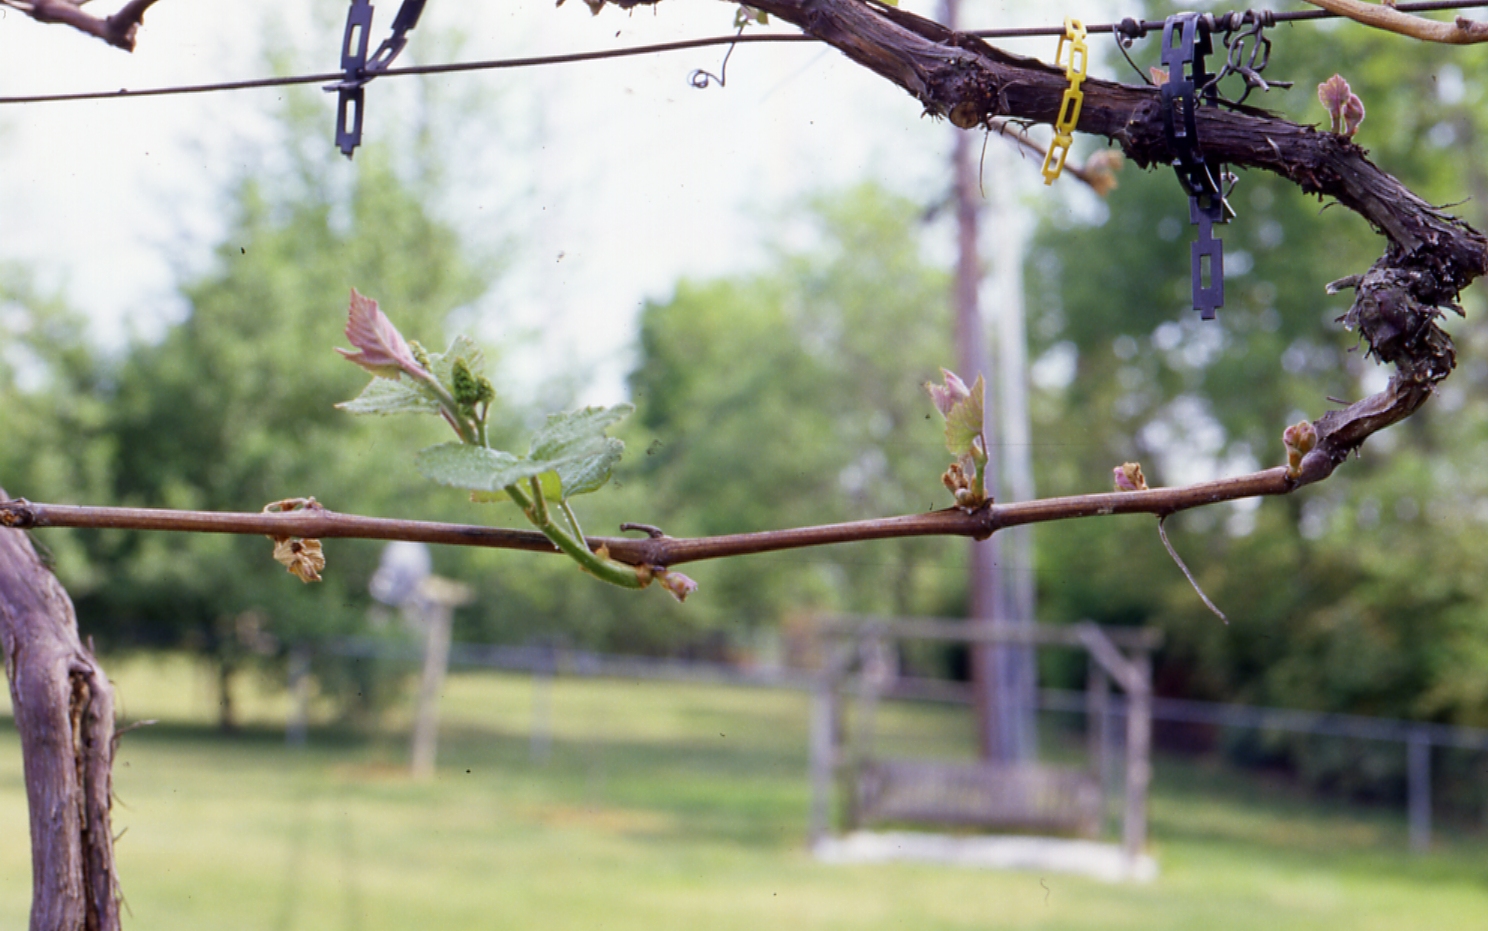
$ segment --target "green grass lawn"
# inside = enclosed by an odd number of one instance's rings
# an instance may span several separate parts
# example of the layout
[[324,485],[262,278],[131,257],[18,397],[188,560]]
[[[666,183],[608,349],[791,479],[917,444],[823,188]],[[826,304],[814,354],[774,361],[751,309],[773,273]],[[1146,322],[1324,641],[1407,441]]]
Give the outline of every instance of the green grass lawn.
[[[1151,830],[1163,875],[1153,885],[1123,886],[1058,876],[900,865],[823,866],[803,850],[807,810],[805,696],[784,693],[684,685],[569,680],[552,686],[552,755],[541,763],[531,753],[532,684],[523,676],[452,675],[444,699],[439,775],[426,785],[408,780],[402,721],[372,735],[317,729],[305,750],[284,747],[282,696],[244,695],[245,734],[225,739],[212,730],[213,699],[206,676],[180,658],[110,663],[127,719],[158,717],[162,723],[123,736],[116,769],[118,857],[132,928],[169,929],[614,929],[1045,929],[1488,929],[1488,838],[1448,835],[1428,857],[1406,854],[1402,815],[1320,804],[1297,793],[1189,762],[1158,760]],[[7,717],[0,746],[0,856],[0,929],[24,928],[29,896],[29,854],[19,747]],[[892,730],[949,753],[962,744],[960,721],[939,708],[884,708]]]

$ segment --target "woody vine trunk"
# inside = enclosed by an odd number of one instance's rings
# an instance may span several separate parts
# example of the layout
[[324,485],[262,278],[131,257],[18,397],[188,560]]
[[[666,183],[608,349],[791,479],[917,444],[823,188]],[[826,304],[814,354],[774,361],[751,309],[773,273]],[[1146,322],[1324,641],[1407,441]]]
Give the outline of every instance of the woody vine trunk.
[[114,931],[120,927],[110,816],[114,728],[113,689],[95,658],[79,639],[73,605],[59,581],[41,561],[24,531],[0,528],[0,640],[23,757],[32,847],[33,896],[30,931]]

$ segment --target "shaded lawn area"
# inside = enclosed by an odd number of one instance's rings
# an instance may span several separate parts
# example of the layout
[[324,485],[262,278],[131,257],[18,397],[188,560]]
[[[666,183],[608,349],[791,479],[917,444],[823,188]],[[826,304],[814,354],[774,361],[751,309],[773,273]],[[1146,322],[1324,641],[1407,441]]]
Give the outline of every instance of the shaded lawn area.
[[[406,778],[406,712],[375,731],[315,729],[305,750],[284,747],[282,697],[249,692],[240,701],[251,726],[235,738],[217,735],[208,677],[179,656],[111,662],[127,719],[161,717],[161,724],[124,735],[116,771],[118,854],[131,926],[155,929],[617,929],[1144,929],[1481,929],[1488,926],[1488,837],[1448,834],[1426,858],[1407,854],[1402,814],[1326,804],[1212,766],[1159,759],[1151,829],[1163,875],[1150,886],[1114,886],[1073,878],[902,865],[822,866],[806,855],[806,697],[791,693],[676,684],[559,680],[551,689],[552,746],[546,762],[535,761],[530,737],[534,694],[529,678],[482,673],[452,675],[445,695],[438,778],[424,785]],[[29,895],[29,853],[18,743],[8,717],[0,729],[0,904],[0,928],[23,927]],[[886,706],[879,715],[904,744],[939,753],[964,751],[963,719],[944,708]]]

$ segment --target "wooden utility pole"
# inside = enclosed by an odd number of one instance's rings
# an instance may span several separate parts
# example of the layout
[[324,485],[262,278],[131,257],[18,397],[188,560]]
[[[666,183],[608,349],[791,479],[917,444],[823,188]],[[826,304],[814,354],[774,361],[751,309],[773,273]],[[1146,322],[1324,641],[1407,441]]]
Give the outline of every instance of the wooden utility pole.
[[[979,253],[981,194],[968,131],[956,129],[952,158],[957,222],[957,260],[955,284],[956,336],[961,377],[969,384],[983,376],[987,389],[985,433],[991,444],[983,483],[990,493],[998,488],[1000,450],[996,403],[998,380],[990,369],[979,299],[983,270]],[[1031,759],[1034,751],[1031,662],[1028,649],[1004,644],[975,644],[971,647],[972,671],[981,755],[985,760],[1007,763]],[[986,540],[971,542],[970,575],[970,615],[974,621],[1031,621],[1031,617],[1015,618],[1002,564],[1000,538],[995,534]],[[959,0],[944,0],[944,23],[955,30],[959,17]]]
[[[997,423],[1002,472],[997,500],[1005,503],[1035,500],[1036,492],[1032,461],[1032,435],[1029,411],[1029,384],[1023,266],[1029,233],[1028,212],[1017,204],[1012,184],[1006,182],[1018,170],[1020,157],[1009,145],[992,145],[984,156],[989,161],[986,172],[996,180],[987,190],[991,217],[989,245],[993,255],[993,280],[988,291],[996,336],[999,410]],[[1003,530],[1002,552],[1012,570],[1004,579],[1012,594],[1009,601],[1014,619],[1031,623],[1037,620],[1032,525],[1023,525]],[[1030,688],[1036,686],[1030,650],[1028,654]]]

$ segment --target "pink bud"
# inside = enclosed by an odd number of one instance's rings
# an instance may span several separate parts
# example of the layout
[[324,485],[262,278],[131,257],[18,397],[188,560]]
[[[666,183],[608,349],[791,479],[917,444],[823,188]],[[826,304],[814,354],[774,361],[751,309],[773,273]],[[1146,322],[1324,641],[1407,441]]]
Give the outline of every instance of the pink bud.
[[662,568],[654,570],[654,576],[658,582],[680,602],[685,602],[686,598],[698,589],[697,583],[689,577],[679,572]]
[[1365,108],[1358,96],[1350,94],[1344,106],[1342,113],[1342,118],[1344,135],[1350,138],[1354,136],[1365,118]]
[[925,387],[937,409],[944,416],[948,416],[955,405],[970,398],[972,394],[963,381],[952,371],[942,368],[944,386],[926,383]]
[[1365,109],[1360,99],[1353,94],[1347,80],[1336,74],[1318,86],[1319,100],[1329,113],[1332,132],[1350,137],[1356,133],[1365,116]]
[[1128,492],[1149,490],[1146,481],[1139,463],[1129,462],[1113,469],[1113,477],[1116,490]]
[[365,297],[352,288],[345,335],[359,352],[337,349],[346,359],[381,377],[396,378],[401,371],[419,379],[430,379],[432,375],[418,363],[408,343],[378,306],[376,301]]

